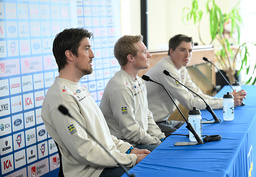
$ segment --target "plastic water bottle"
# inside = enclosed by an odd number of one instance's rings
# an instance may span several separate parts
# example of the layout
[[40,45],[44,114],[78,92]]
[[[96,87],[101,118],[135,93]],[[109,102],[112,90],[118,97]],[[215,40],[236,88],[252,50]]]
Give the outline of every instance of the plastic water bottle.
[[[188,120],[190,124],[191,124],[195,131],[198,135],[200,138],[201,140],[202,138],[202,119],[200,110],[199,110],[194,107],[192,108],[194,109],[189,111],[189,115]],[[195,142],[197,141],[193,134],[189,131],[189,139],[191,142]]]
[[223,117],[224,121],[232,121],[234,118],[234,100],[233,95],[228,92],[226,92],[228,93],[223,96]]
[[232,87],[235,91],[236,89],[236,93],[237,92],[241,90],[241,84],[240,86],[239,82],[235,81],[232,85]]

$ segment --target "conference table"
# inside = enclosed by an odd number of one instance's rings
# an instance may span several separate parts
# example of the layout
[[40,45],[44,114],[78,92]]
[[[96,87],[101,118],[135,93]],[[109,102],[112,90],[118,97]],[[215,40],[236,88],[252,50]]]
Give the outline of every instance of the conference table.
[[[191,146],[175,146],[175,142],[189,142],[189,138],[183,135],[188,135],[188,131],[185,124],[175,132],[172,134],[182,134],[180,135],[171,135],[153,151],[139,163],[128,172],[134,174],[138,177],[218,177],[251,177],[256,176],[256,163],[254,162],[256,157],[256,98],[256,86],[242,86],[242,89],[247,90],[247,98],[244,100],[245,106],[236,107],[234,111],[234,121],[224,121],[222,109],[214,110],[215,113],[221,121],[220,123],[206,124],[202,124],[202,135],[219,135],[223,138],[219,141],[209,142],[202,144]],[[230,87],[225,86],[215,97],[222,97],[227,91],[231,91]],[[201,110],[202,118],[212,119],[211,114],[205,110]],[[125,173],[123,177],[127,176]]]

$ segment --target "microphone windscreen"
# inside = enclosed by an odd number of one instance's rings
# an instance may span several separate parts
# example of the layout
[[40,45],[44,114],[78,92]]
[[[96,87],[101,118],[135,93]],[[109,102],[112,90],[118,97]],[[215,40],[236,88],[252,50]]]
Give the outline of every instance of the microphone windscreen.
[[203,57],[203,60],[207,62],[209,62],[209,60],[205,57]]
[[145,75],[144,76],[143,74],[142,79],[146,81],[150,81],[150,80],[149,76]]
[[69,115],[69,111],[68,110],[65,106],[61,105],[58,107],[58,108],[61,113],[65,115]]
[[165,70],[162,72],[166,75],[169,75],[169,72],[166,70]]

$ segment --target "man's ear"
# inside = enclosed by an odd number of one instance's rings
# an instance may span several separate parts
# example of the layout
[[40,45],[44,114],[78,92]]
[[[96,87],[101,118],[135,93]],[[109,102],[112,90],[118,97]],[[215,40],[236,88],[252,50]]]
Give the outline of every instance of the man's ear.
[[172,55],[173,51],[174,50],[170,48],[169,51],[170,57]]
[[70,50],[66,50],[65,53],[65,55],[68,61],[72,62],[74,60],[74,56],[72,52]]
[[127,55],[127,59],[129,62],[133,62],[134,60],[134,56],[131,55],[133,54],[129,54]]

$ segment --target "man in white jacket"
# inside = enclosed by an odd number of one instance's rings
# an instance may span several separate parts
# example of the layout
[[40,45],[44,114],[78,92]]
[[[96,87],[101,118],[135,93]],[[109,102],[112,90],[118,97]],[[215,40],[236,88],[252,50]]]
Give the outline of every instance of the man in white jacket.
[[149,64],[149,59],[151,56],[146,47],[142,41],[142,36],[138,35],[134,36],[130,35],[125,35],[116,42],[114,49],[114,54],[121,66],[121,70],[116,73],[109,81],[105,89],[101,100],[100,107],[103,113],[112,134],[117,137],[132,144],[136,147],[141,147],[146,148],[152,151],[152,150],[164,140],[165,136],[155,122],[151,112],[148,108],[147,96],[147,92],[145,83],[138,75],[139,70],[148,68]]
[[[190,92],[190,91],[181,85],[176,83],[174,79],[165,75],[162,71],[166,70],[175,78],[192,90],[204,98],[209,105],[214,109],[218,109],[223,108],[223,98],[217,98],[206,95],[194,84],[190,77],[186,67],[190,60],[192,56],[192,49],[193,43],[192,38],[181,34],[176,35],[169,40],[169,48],[168,53],[169,57],[164,58],[146,73],[151,79],[162,84],[168,91],[172,96],[177,104],[180,103],[191,111],[193,107],[200,109],[205,109],[206,107],[205,103],[198,97]],[[176,108],[171,100],[163,88],[159,85],[151,82],[147,82],[148,98],[149,104],[149,108],[152,112],[156,122],[163,132],[168,136],[173,132],[180,126],[173,121],[168,121],[168,119],[171,114]],[[235,106],[238,106],[242,104],[243,98],[245,98],[246,94],[247,93],[243,90],[231,93],[234,95]]]
[[[53,43],[53,53],[57,63],[59,71],[59,75],[53,84],[48,90],[42,106],[42,117],[47,131],[57,144],[61,153],[64,176],[72,176],[79,177],[90,176],[94,177],[103,176],[121,176],[124,172],[118,165],[91,136],[86,133],[85,129],[89,131],[120,163],[127,167],[132,167],[143,159],[149,152],[148,150],[135,148],[130,144],[122,141],[111,135],[104,117],[98,106],[94,101],[87,89],[79,84],[79,80],[84,76],[92,73],[92,60],[94,57],[89,40],[92,34],[85,29],[75,28],[71,28],[63,31],[56,36]],[[65,116],[57,109],[61,104],[68,108],[69,112],[73,117]]]

